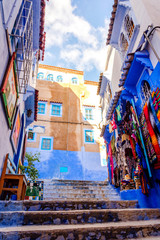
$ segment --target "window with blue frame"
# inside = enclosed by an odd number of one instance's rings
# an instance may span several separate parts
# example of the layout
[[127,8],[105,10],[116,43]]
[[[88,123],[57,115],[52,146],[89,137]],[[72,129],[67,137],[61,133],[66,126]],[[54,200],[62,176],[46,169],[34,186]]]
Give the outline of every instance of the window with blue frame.
[[44,78],[44,73],[40,72],[39,72],[37,76],[37,79],[43,80]]
[[45,115],[46,113],[46,104],[48,103],[44,102],[38,102],[38,114],[40,114]]
[[85,143],[94,143],[95,142],[94,137],[94,131],[92,130],[85,130]]
[[53,78],[53,74],[48,74],[47,77],[48,82],[49,81],[53,81],[54,79]]
[[85,120],[93,120],[94,119],[93,116],[93,108],[86,107],[85,110]]
[[51,150],[52,148],[52,142],[53,144],[52,139],[53,138],[46,137],[42,137],[41,142],[41,149],[44,150]]
[[71,83],[74,84],[78,84],[78,80],[77,77],[73,77],[71,80]]
[[62,104],[58,103],[51,103],[51,116],[55,116],[60,117],[62,116]]
[[59,76],[58,74],[57,79],[56,81],[59,82],[63,82],[63,78],[60,74]]
[[27,141],[35,141],[36,139],[36,133],[32,131],[34,130],[32,129],[30,129],[28,130]]

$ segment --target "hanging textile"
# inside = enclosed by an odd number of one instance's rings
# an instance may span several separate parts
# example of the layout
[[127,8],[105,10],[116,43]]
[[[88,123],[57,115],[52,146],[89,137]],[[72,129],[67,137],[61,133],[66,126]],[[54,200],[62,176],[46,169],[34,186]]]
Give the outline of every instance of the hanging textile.
[[116,109],[117,116],[117,120],[120,121],[121,121],[122,117],[121,116],[121,106],[119,104]]
[[160,133],[160,122],[157,117],[157,116],[153,103],[151,96],[150,95],[149,101],[151,109],[154,119],[155,123],[157,127],[158,132]]
[[113,119],[110,121],[109,126],[109,131],[111,134],[114,130],[115,129],[117,128],[115,120],[115,116],[113,114]]
[[145,142],[147,153],[150,163],[153,164],[157,161],[157,157],[154,149],[152,143],[151,138],[149,134],[148,127],[147,129],[147,124],[143,111],[140,117],[140,120],[142,132]]
[[129,134],[129,138],[131,146],[133,156],[136,161],[137,157],[135,149],[134,141]]
[[152,144],[156,154],[158,161],[159,163],[160,161],[160,150],[157,138],[152,127],[149,116],[148,108],[147,103],[144,105],[143,111],[146,119],[147,125],[148,130],[151,138]]
[[111,179],[113,179],[113,178],[114,174],[113,176],[114,170],[113,158],[112,154],[111,143],[109,145],[109,151],[110,161],[111,175]]
[[141,182],[142,192],[143,193],[147,195],[149,192],[148,193],[147,183],[143,170],[140,164],[138,166],[138,171],[139,177]]

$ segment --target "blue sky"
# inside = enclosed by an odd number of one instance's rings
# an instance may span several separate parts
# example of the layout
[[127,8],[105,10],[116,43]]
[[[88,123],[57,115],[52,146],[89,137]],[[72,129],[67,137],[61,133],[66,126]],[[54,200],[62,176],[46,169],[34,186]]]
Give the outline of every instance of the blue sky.
[[104,70],[105,61],[106,57],[106,45],[105,45],[108,29],[109,20],[111,15],[113,0],[51,0],[47,2],[46,13],[46,21],[45,26],[46,34],[46,47],[44,64],[67,68],[70,68],[84,71],[84,76],[85,80],[99,81],[99,73]]

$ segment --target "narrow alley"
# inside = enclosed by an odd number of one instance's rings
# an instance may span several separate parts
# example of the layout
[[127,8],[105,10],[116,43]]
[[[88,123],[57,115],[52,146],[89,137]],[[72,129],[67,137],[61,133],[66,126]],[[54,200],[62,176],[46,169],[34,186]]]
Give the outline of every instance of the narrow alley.
[[95,0],[89,1],[79,0],[0,0],[0,132],[0,240],[114,240],[118,239],[159,240],[160,236],[160,47],[160,3],[156,0]]

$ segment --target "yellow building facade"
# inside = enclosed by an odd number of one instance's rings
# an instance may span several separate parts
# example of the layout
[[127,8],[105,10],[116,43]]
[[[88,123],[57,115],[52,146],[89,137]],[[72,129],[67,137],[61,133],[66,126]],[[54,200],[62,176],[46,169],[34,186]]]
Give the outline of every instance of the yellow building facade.
[[83,71],[68,69],[46,65],[39,65],[39,71],[37,77],[37,85],[36,87],[39,92],[37,121],[32,124],[28,129],[27,150],[29,152],[40,152],[40,162],[37,166],[40,173],[40,178],[56,178],[90,180],[105,180],[107,177],[107,172],[105,150],[104,144],[102,139],[100,136],[99,124],[101,120],[101,109],[99,106],[99,96],[96,95],[98,83],[91,81],[84,81],[84,75]]

